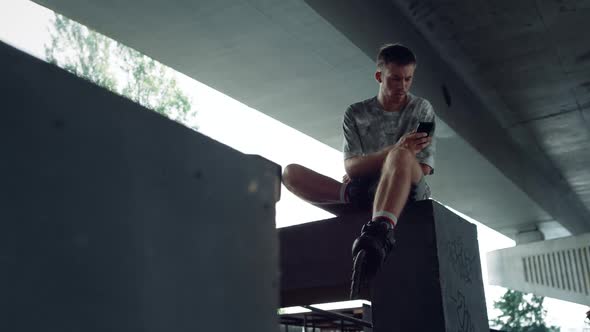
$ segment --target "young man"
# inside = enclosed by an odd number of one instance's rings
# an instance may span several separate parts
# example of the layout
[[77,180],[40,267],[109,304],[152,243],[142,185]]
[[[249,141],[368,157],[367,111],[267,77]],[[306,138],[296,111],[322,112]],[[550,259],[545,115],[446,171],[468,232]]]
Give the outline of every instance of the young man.
[[429,197],[430,191],[423,177],[433,173],[435,149],[433,139],[433,131],[429,134],[416,132],[419,122],[435,122],[434,110],[428,101],[409,93],[417,63],[416,58],[410,49],[400,44],[389,44],[382,47],[378,54],[375,78],[379,85],[378,96],[350,105],[346,111],[343,122],[344,140],[343,149],[346,174],[343,183],[341,183],[298,165],[287,165],[283,175],[283,181],[286,187],[300,197],[312,203],[345,202],[373,208],[372,220],[363,226],[360,236],[353,245],[353,256],[363,248],[368,255],[367,261],[372,262],[373,270],[379,267],[394,243],[393,230],[399,216],[408,200],[421,200]]

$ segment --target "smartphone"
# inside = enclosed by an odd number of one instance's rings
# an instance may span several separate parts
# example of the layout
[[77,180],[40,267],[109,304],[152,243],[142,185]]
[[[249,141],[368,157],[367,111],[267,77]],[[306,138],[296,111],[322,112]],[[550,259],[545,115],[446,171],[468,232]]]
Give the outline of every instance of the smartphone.
[[421,133],[427,133],[429,137],[430,136],[432,135],[434,128],[434,122],[419,122],[419,124],[416,132]]

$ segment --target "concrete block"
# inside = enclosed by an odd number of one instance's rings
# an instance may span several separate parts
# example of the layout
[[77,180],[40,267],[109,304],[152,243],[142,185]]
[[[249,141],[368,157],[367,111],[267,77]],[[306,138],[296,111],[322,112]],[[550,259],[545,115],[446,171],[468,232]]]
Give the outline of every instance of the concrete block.
[[[464,220],[435,201],[428,200],[407,205],[396,229],[397,246],[373,282],[370,291],[364,292],[362,297],[372,302],[374,332],[413,331],[489,331],[476,231],[476,226]],[[281,255],[281,307],[348,300],[349,296],[352,262],[351,245],[360,232],[361,226],[370,219],[370,211],[349,212],[336,218],[279,229]]]
[[278,199],[280,167],[257,156],[245,155],[123,98],[0,42],[0,90],[2,94],[0,129],[1,152],[0,175],[0,331],[237,331],[277,331],[277,246],[275,224],[275,203]]
[[387,259],[383,268],[376,277],[371,288],[374,332],[416,331],[453,331],[468,332],[489,330],[476,230],[476,226],[468,222],[435,201],[422,201],[408,206],[402,216],[396,230],[396,247]]

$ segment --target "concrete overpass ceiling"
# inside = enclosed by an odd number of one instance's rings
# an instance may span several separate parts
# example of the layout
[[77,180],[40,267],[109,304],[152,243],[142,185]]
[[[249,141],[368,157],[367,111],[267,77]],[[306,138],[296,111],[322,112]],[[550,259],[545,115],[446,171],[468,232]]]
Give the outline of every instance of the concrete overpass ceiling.
[[437,40],[440,47],[453,54],[453,59],[462,59],[456,62],[464,68],[471,68],[471,76],[479,78],[481,84],[501,98],[507,107],[494,109],[506,129],[525,125],[534,133],[540,145],[566,175],[579,169],[581,164],[589,164],[588,144],[590,140],[588,117],[590,110],[590,38],[585,32],[590,30],[590,4],[586,1],[447,1],[443,3],[435,1],[401,1],[397,3],[406,6],[409,13],[432,40]]
[[[253,0],[150,1],[35,0],[41,4],[80,22],[135,49],[335,148],[340,150],[342,113],[349,103],[375,95],[377,87],[373,79],[375,50],[384,42],[402,41],[417,51],[420,62],[414,92],[431,100],[443,122],[438,128],[439,140],[437,173],[431,180],[435,197],[510,236],[520,229],[540,227],[551,237],[567,234],[565,228],[575,234],[590,230],[587,206],[582,206],[581,199],[587,204],[590,191],[583,166],[589,151],[572,147],[572,142],[585,142],[588,128],[578,124],[571,128],[556,120],[551,111],[515,110],[509,97],[522,102],[545,96],[536,89],[555,91],[557,83],[546,89],[536,79],[533,85],[516,78],[540,75],[533,68],[546,69],[540,51],[537,68],[523,60],[518,76],[503,65],[497,65],[496,71],[470,58],[466,47],[455,60],[446,43],[457,43],[450,28],[446,30],[449,37],[436,44],[427,40],[440,37],[417,32],[426,21],[415,19],[415,26],[406,19],[412,16],[411,4],[401,0],[394,5],[406,8],[406,17],[395,11],[391,1],[305,1]],[[580,109],[558,115],[573,123],[587,115]],[[441,90],[443,84],[451,90],[452,106],[448,106]],[[576,91],[578,104],[589,86],[584,80]],[[463,29],[466,36],[482,24],[474,20]],[[513,89],[504,89],[505,71],[510,72]],[[425,1],[416,7],[423,17],[422,10],[436,3]],[[557,168],[569,182],[559,183],[559,173],[546,177]],[[472,37],[472,49],[489,41]],[[450,1],[457,6],[471,6],[469,1]],[[540,165],[528,175],[522,176],[532,165]],[[559,131],[571,134],[569,141],[559,135]],[[570,98],[562,102],[573,107]],[[511,29],[500,29],[509,35]]]
[[334,97],[340,112],[347,106],[348,98],[342,98],[342,85],[346,85],[351,101],[373,94],[371,61],[358,48],[301,1],[272,1],[262,0],[240,1],[231,0],[183,1],[90,1],[49,0],[37,2],[79,21],[167,65],[286,123],[298,123],[297,129],[307,133],[315,133],[314,137],[333,146],[339,146],[341,113],[324,112],[326,107],[334,108]]
[[394,0],[394,4],[407,15],[430,43],[442,53],[469,84],[491,107],[492,113],[517,144],[527,150],[531,159],[542,163],[545,156],[559,175],[563,179],[586,208],[590,208],[590,174],[586,168],[590,163],[590,42],[590,3],[586,1],[564,0],[494,1],[476,0],[436,1],[430,0],[422,1]]

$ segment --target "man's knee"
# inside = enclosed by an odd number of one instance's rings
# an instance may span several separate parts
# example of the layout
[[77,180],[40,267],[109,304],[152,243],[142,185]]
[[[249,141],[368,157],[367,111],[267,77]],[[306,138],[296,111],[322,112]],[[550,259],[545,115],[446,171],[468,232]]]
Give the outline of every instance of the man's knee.
[[382,174],[386,174],[388,173],[393,174],[393,171],[405,171],[409,173],[414,183],[420,180],[422,176],[422,171],[416,158],[413,152],[409,149],[400,147],[394,149],[389,152],[383,166]]
[[411,150],[401,147],[393,149],[388,153],[383,165],[383,169],[385,170],[393,168],[399,169],[400,168],[408,169],[412,167],[416,162],[415,156]]
[[301,175],[304,171],[304,167],[300,165],[296,164],[289,164],[284,168],[282,176],[282,181],[285,186],[290,189],[295,185],[295,187],[301,177]]

